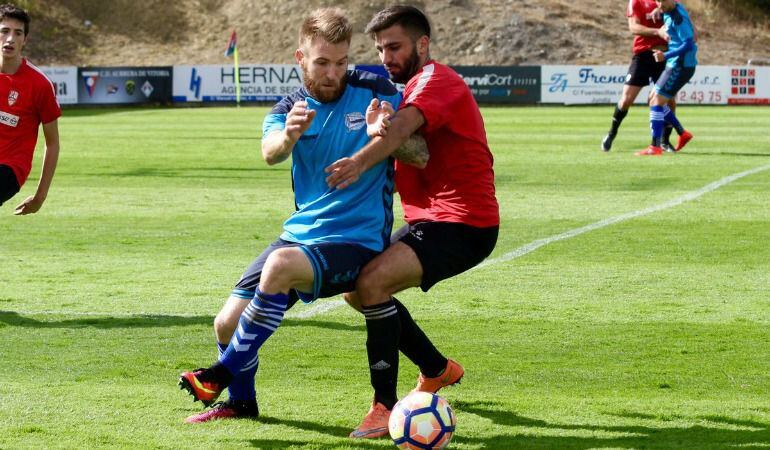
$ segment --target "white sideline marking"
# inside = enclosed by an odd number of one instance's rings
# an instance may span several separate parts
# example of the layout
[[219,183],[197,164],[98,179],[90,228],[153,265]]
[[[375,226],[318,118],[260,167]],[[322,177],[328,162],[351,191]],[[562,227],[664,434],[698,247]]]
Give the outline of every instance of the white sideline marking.
[[[512,260],[528,254],[545,245],[570,238],[617,223],[674,207],[698,198],[741,178],[770,169],[769,164],[722,178],[699,189],[658,205],[653,206],[606,219],[556,235],[534,241],[498,257],[486,260],[469,270],[470,271],[482,268],[491,265]],[[34,315],[47,314],[51,315],[113,317],[123,318],[138,317],[197,317],[201,314],[173,314],[147,313],[119,314],[91,312],[41,311],[6,311],[0,310],[0,312],[11,313],[22,315]],[[291,318],[306,319],[324,314],[346,304],[343,298],[331,301],[319,301],[303,311],[286,313],[286,317]]]
[[[534,241],[496,258],[488,259],[468,271],[482,268],[491,265],[512,260],[525,255],[545,245],[570,238],[617,223],[677,206],[700,197],[743,177],[770,169],[770,164],[728,176],[707,185],[697,190],[661,204],[606,219],[556,235]],[[306,311],[292,316],[298,318],[307,318],[325,313],[345,304],[345,300],[336,300],[334,301],[321,303]]]
[[488,259],[471,269],[473,270],[494,264],[511,260],[520,257],[548,244],[573,237],[591,231],[624,221],[670,208],[698,198],[705,194],[713,191],[743,177],[770,169],[770,164],[731,175],[709,184],[697,190],[661,204],[606,219],[553,236],[534,241],[496,258]]

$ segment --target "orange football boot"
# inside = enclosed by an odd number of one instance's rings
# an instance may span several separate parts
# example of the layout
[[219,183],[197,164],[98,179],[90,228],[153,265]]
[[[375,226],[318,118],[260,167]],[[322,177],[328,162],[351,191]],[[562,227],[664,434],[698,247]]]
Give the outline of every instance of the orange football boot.
[[464,375],[464,368],[454,360],[448,359],[446,367],[442,374],[433,378],[425,377],[421,372],[418,378],[417,385],[414,391],[420,391],[424,392],[437,393],[441,388],[459,383]]

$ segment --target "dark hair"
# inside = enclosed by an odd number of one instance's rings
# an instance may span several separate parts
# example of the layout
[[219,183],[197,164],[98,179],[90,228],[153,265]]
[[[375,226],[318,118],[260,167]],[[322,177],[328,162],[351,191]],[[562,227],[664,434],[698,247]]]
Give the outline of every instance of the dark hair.
[[375,14],[366,27],[365,33],[371,35],[395,25],[399,25],[405,29],[412,37],[415,40],[424,35],[430,38],[431,30],[430,24],[425,14],[419,9],[415,7],[406,5],[396,5],[387,8]]
[[28,34],[29,30],[30,17],[26,11],[11,4],[2,4],[0,7],[0,20],[7,18],[11,18],[19,21],[24,24],[24,32],[25,36]]

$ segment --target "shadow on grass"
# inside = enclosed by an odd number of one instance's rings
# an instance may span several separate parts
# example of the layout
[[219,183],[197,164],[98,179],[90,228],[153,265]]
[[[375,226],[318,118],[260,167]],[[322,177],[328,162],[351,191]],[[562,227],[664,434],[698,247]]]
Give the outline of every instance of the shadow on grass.
[[[383,443],[389,443],[389,439],[384,438],[381,440],[374,441],[349,439],[348,436],[352,430],[351,428],[328,425],[323,423],[300,420],[285,419],[266,416],[260,416],[257,421],[264,424],[273,425],[281,425],[306,431],[311,431],[337,438],[345,439],[344,446],[349,447],[369,449],[378,448],[383,448]],[[253,447],[260,448],[286,448],[292,446],[304,447],[308,445],[307,441],[268,439],[253,439],[249,441]]]
[[684,150],[676,155],[679,157],[700,156],[735,156],[758,157],[763,157],[770,158],[770,153],[757,153],[735,152],[720,152],[700,151],[696,151],[688,152]]
[[[206,315],[194,316],[154,315],[140,315],[125,317],[87,317],[59,320],[40,320],[24,316],[12,311],[0,311],[0,328],[5,326],[31,328],[98,328],[102,329],[123,328],[160,328],[197,326],[204,325],[213,327],[213,316]],[[289,318],[282,323],[280,327],[314,327],[334,330],[351,331],[365,331],[365,325],[348,325],[343,323],[312,320],[293,319]],[[39,315],[44,316],[45,312]]]
[[[588,436],[548,436],[547,431],[538,436],[515,434],[520,432],[514,430],[508,435],[497,435],[481,438],[465,437],[460,433],[453,440],[458,443],[477,445],[481,444],[488,449],[529,448],[578,449],[601,448],[690,448],[733,449],[737,447],[770,448],[770,424],[755,421],[734,419],[722,416],[702,416],[693,419],[711,422],[710,426],[696,425],[684,427],[627,425],[625,426],[560,424],[524,417],[510,411],[501,410],[502,405],[491,402],[468,402],[456,401],[452,403],[458,411],[475,414],[501,426],[536,428],[551,430],[615,433],[625,435],[604,437]],[[630,412],[613,414],[618,417],[666,422],[677,418],[693,420],[673,415],[664,417]]]
[[[232,168],[203,167],[199,168],[164,169],[148,167],[146,168],[137,168],[132,170],[120,172],[80,173],[75,175],[79,177],[96,177],[100,178],[109,177],[145,177],[170,178],[216,179],[227,178],[225,179],[246,178],[253,179],[253,172],[271,172],[280,173],[276,169],[264,167]],[[228,172],[231,174],[225,175],[211,175],[217,172]]]

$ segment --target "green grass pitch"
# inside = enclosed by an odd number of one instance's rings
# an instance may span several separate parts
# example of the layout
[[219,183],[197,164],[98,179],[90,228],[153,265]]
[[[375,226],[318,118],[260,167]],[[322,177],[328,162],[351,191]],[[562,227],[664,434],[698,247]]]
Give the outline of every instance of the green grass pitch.
[[[696,137],[681,154],[641,158],[632,155],[650,141],[646,108],[633,108],[610,154],[599,150],[613,107],[483,108],[495,167],[502,222],[494,263],[441,283],[426,295],[413,289],[399,296],[444,353],[460,361],[468,371],[461,385],[441,391],[457,412],[458,428],[451,446],[458,449],[564,448],[688,448],[711,449],[770,448],[770,107],[698,107],[683,105],[677,114]],[[229,108],[67,110],[60,122],[63,152],[49,199],[37,216],[13,217],[12,206],[34,190],[39,172],[40,151],[27,187],[0,212],[0,448],[390,448],[390,440],[352,441],[346,437],[366,411],[371,400],[365,352],[365,327],[361,316],[344,306],[303,318],[313,307],[297,307],[263,349],[257,383],[262,419],[186,425],[181,420],[202,408],[176,387],[178,373],[214,362],[212,319],[243,270],[260,250],[275,238],[293,206],[288,163],[269,168],[258,155],[264,107]],[[675,200],[733,175],[759,168],[756,172],[705,190],[692,200],[554,242],[512,259],[512,252],[535,241]],[[402,358],[399,394],[412,389],[418,370]]]

